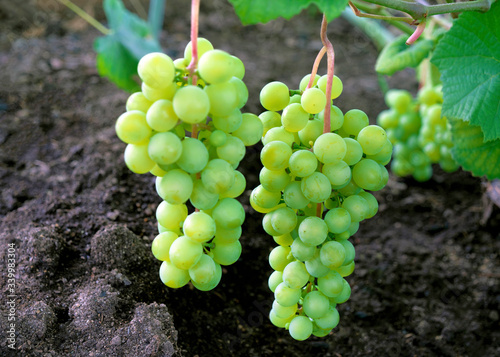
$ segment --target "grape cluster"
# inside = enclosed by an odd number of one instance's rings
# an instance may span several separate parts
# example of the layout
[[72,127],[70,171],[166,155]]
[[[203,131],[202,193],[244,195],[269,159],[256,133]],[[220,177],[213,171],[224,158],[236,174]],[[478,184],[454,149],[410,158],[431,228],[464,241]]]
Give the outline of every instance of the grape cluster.
[[[325,336],[339,323],[339,314],[335,306],[347,301],[351,293],[351,288],[345,278],[354,271],[355,248],[348,239],[357,232],[360,222],[374,216],[378,210],[378,201],[368,190],[374,191],[382,189],[388,181],[388,171],[384,166],[391,160],[392,145],[382,127],[369,124],[368,116],[360,110],[354,109],[343,114],[337,106],[331,105],[330,123],[332,131],[324,133],[327,76],[315,76],[312,87],[306,88],[311,78],[308,74],[302,80],[297,91],[291,91],[283,82],[271,82],[262,89],[260,95],[261,104],[267,110],[259,115],[264,127],[263,146],[260,157],[263,167],[259,175],[260,183],[251,193],[250,202],[255,211],[265,214],[262,222],[265,232],[273,237],[278,245],[270,252],[269,263],[274,271],[269,277],[268,284],[275,297],[269,317],[274,325],[287,329],[295,340],[305,340],[312,335]],[[334,75],[331,100],[337,98],[342,93],[342,81]]]
[[442,93],[440,87],[424,86],[419,91],[416,99],[406,90],[390,90],[386,93],[385,100],[389,109],[380,113],[377,119],[377,123],[387,130],[387,134],[394,146],[394,157],[391,163],[391,169],[395,175],[403,177],[411,175],[417,180],[422,182],[430,179],[433,173],[432,164],[438,163],[444,171],[452,172],[458,169],[458,165],[451,156],[452,140],[446,118],[441,116],[442,102]]
[[127,111],[118,118],[115,126],[118,137],[127,144],[124,155],[125,163],[131,171],[141,174],[149,172],[156,176],[156,191],[163,201],[159,205],[156,212],[159,231],[152,244],[152,253],[161,262],[160,277],[164,284],[172,288],[179,288],[191,281],[196,288],[205,291],[213,289],[221,280],[221,265],[230,265],[237,261],[241,253],[240,237],[242,232],[241,227],[245,218],[245,210],[236,198],[246,189],[246,178],[236,170],[246,151],[246,147],[259,142],[263,132],[263,126],[257,115],[240,112],[248,98],[247,88],[242,80],[245,70],[241,60],[223,51],[215,49],[207,39],[199,38],[197,43],[200,56],[195,74],[188,68],[191,61],[191,43],[187,45],[183,58],[174,61],[164,53],[151,53],[143,57],[138,63],[138,73],[142,81],[142,90],[130,96],[126,104]]

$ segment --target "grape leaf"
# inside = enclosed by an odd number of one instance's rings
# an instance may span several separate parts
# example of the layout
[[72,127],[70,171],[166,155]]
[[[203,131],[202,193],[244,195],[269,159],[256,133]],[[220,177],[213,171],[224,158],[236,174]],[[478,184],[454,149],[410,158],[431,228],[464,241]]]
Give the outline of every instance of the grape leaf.
[[468,121],[472,124],[480,126],[484,134],[484,140],[488,141],[500,138],[500,2],[495,2],[489,11],[483,14],[474,12],[463,13],[454,23],[452,27],[442,38],[437,45],[431,61],[436,65],[441,73],[444,97],[443,110],[443,116],[463,119]]
[[383,48],[377,59],[375,69],[378,73],[382,74],[391,75],[398,71],[402,70],[409,67],[417,67],[428,55],[434,46],[434,42],[430,40],[420,40],[410,46],[406,44],[408,36],[406,35],[402,35]]
[[330,21],[339,16],[347,5],[348,0],[274,0],[270,1],[266,0],[228,0],[234,6],[235,10],[241,21],[245,25],[260,23],[264,23],[282,17],[288,20],[299,13],[310,5],[315,4],[323,14],[325,13],[327,20]]
[[453,158],[466,170],[471,171],[474,176],[487,176],[490,180],[496,178],[500,178],[500,139],[485,142],[483,132],[479,126],[470,125],[468,122],[458,119],[449,120],[452,127],[451,131],[454,145],[452,152]]

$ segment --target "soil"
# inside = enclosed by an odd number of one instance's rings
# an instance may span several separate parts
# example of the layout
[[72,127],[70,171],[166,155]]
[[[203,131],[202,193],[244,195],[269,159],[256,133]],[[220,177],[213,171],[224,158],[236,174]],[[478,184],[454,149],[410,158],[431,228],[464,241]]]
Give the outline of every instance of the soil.
[[[267,317],[272,298],[266,282],[271,270],[266,257],[276,243],[260,227],[261,216],[248,206],[249,191],[258,184],[259,146],[250,148],[240,167],[247,179],[247,189],[240,199],[247,212],[242,239],[243,253],[237,264],[224,268],[222,282],[211,292],[201,292],[189,286],[175,290],[164,287],[158,277],[159,264],[149,250],[156,233],[155,209],[159,203],[152,176],[132,174],[123,163],[124,144],[115,137],[114,121],[124,110],[128,95],[97,74],[92,42],[100,33],[87,26],[81,26],[70,12],[61,7],[41,22],[17,21],[0,5],[0,190],[0,316],[0,355],[5,356],[448,356],[499,356],[500,252],[500,210],[488,200],[484,181],[465,172],[445,173],[436,168],[434,176],[427,183],[391,176],[387,187],[375,194],[381,206],[378,215],[364,222],[352,241],[356,248],[356,271],[347,279],[353,288],[350,300],[339,307],[341,322],[328,337],[295,342],[286,331],[272,326]],[[281,19],[262,25],[242,27],[230,6],[224,0],[202,1],[199,35],[210,39],[214,46],[240,57],[248,68],[245,79],[251,95],[245,110],[259,114],[258,92],[268,81],[281,80],[294,88],[309,71],[321,44],[319,37],[320,15],[307,10],[289,22]],[[385,106],[374,69],[377,52],[362,33],[341,18],[329,25],[329,36],[336,48],[336,71],[346,86],[337,104],[344,111],[357,107],[367,112],[372,122]],[[162,44],[173,58],[180,57],[189,39],[188,1],[168,1]],[[388,79],[390,85],[417,91],[414,73],[410,69]],[[7,284],[9,246],[15,251],[16,284],[12,292]],[[8,348],[11,327],[15,329],[15,350]],[[92,2],[97,19],[103,20],[99,2]]]

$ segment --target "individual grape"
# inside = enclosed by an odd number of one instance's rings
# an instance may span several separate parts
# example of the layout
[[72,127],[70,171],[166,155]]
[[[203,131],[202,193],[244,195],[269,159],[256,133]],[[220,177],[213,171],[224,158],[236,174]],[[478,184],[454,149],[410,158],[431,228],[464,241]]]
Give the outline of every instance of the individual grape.
[[206,254],[202,254],[201,258],[200,258],[196,264],[191,267],[188,271],[190,277],[192,281],[202,285],[206,284],[213,280],[216,275],[217,271],[216,264],[212,258]]
[[[368,214],[366,215],[366,219],[368,219],[374,217],[378,211],[378,201],[371,193],[364,191],[357,194],[367,201],[368,205]],[[325,216],[325,220],[326,222],[326,218]]]
[[225,197],[234,198],[238,197],[245,191],[246,185],[246,180],[244,175],[240,172],[236,170],[233,171],[235,178],[233,185],[230,188],[230,189],[224,192],[220,195],[220,198],[227,198]]
[[273,141],[280,141],[286,144],[291,147],[295,139],[294,134],[287,131],[286,131],[284,127],[280,126],[269,129],[262,140],[262,143],[265,145]]
[[134,110],[123,113],[117,120],[115,126],[116,133],[120,140],[128,144],[142,145],[147,143],[152,133],[152,129],[148,125],[146,118],[146,116],[142,111]]
[[273,309],[271,309],[269,316],[271,323],[277,327],[281,328],[285,328],[286,325],[290,323],[294,316],[290,316],[289,318],[285,319],[278,317]]
[[312,147],[312,145],[321,134],[322,136],[324,123],[316,118],[312,120],[309,120],[304,129],[300,130],[298,134],[300,141],[303,145],[308,147]]
[[294,289],[290,288],[283,282],[276,287],[274,294],[275,299],[279,304],[285,307],[293,306],[298,303],[301,296],[302,290],[300,289]]
[[235,263],[239,258],[241,254],[242,250],[241,243],[237,240],[231,243],[221,243],[218,239],[214,239],[215,247],[211,251],[213,254],[213,258],[215,262],[221,265],[231,265]]
[[297,103],[292,103],[287,106],[283,111],[281,119],[283,127],[290,132],[297,132],[301,130],[305,127],[309,120],[309,115],[303,108],[301,104]]
[[346,185],[351,179],[352,174],[351,173],[351,169],[345,161],[341,160],[341,161],[331,164],[327,164],[323,165],[322,172],[329,180],[333,188],[340,188]]
[[311,151],[305,150],[301,150],[294,152],[291,156],[289,160],[289,169],[292,175],[300,177],[305,177],[309,176],[315,172],[318,166],[318,162],[315,156]]
[[187,270],[178,268],[171,262],[167,261],[163,261],[160,267],[159,273],[161,281],[167,286],[171,288],[179,288],[185,286],[189,282],[190,278],[189,274]]
[[178,86],[173,82],[169,83],[166,87],[159,88],[155,88],[148,86],[144,81],[141,86],[142,92],[146,99],[152,102],[155,102],[162,99],[167,100],[172,100],[174,96],[178,89]]
[[263,167],[259,175],[259,180],[261,184],[267,191],[274,192],[280,192],[284,190],[284,189],[290,181],[290,176],[285,170],[273,171]]
[[241,124],[238,129],[232,132],[232,135],[238,138],[243,142],[245,146],[250,146],[254,145],[261,140],[263,133],[264,128],[262,123],[260,119],[256,115],[249,113],[244,113],[242,116],[242,120]]
[[382,148],[377,154],[373,155],[366,155],[366,159],[371,159],[382,165],[387,165],[390,161],[392,156],[393,150],[393,146],[390,140],[386,138],[386,142]]
[[183,224],[183,231],[186,236],[196,242],[203,243],[207,242],[213,238],[215,234],[216,230],[216,226],[214,221],[211,216],[205,213],[201,212],[194,212],[188,215]]
[[191,280],[194,287],[201,291],[209,291],[215,288],[219,283],[221,279],[222,274],[222,270],[220,265],[216,263],[215,264],[216,270],[215,275],[210,281],[205,284],[201,284],[195,281],[196,280]]
[[374,155],[381,151],[386,143],[387,137],[386,133],[384,129],[376,125],[369,125],[360,130],[357,137],[357,140],[360,144],[362,148],[364,153],[368,155]]
[[353,167],[352,172],[352,177],[354,181],[357,185],[363,189],[370,190],[376,190],[379,186],[382,179],[382,172],[378,163],[373,160],[369,159],[362,159]]
[[356,109],[352,109],[345,113],[344,118],[344,123],[342,127],[347,134],[350,135],[357,136],[360,131],[365,127],[369,125],[369,120],[367,115],[363,111]]
[[206,52],[199,58],[198,65],[198,70],[202,78],[209,83],[221,83],[229,81],[233,76],[235,72],[235,68],[236,64],[233,56],[226,52],[221,50],[214,49]]
[[290,246],[293,244],[294,240],[290,233],[286,233],[288,234],[285,234],[277,236],[273,236],[274,241],[278,244],[282,246]]
[[291,232],[295,227],[297,223],[297,218],[296,214],[294,210],[288,207],[281,207],[272,212],[271,224],[274,230],[280,235],[287,234]]
[[408,91],[402,90],[390,90],[385,94],[385,99],[387,106],[394,109],[399,113],[404,113],[408,110],[410,105],[412,101],[412,96]]
[[156,212],[156,217],[158,222],[164,227],[169,230],[175,231],[179,229],[182,225],[182,223],[186,218],[188,214],[188,210],[186,204],[171,204],[163,200],[158,206]]
[[233,60],[233,76],[241,80],[244,78],[245,72],[245,67],[242,61],[238,57],[234,56],[232,56]]
[[285,83],[280,82],[276,81],[267,84],[263,87],[260,93],[260,101],[262,105],[266,110],[273,111],[279,111],[285,108],[289,103],[289,90]]
[[[342,291],[344,286],[343,283],[343,279],[340,273],[335,270],[331,270],[325,276],[318,278],[317,282],[319,290],[327,297],[334,297],[339,295]],[[340,268],[340,265],[338,268],[334,268],[336,269]]]
[[317,114],[321,112],[326,107],[327,101],[324,93],[318,88],[309,88],[302,94],[301,101],[301,105],[306,112],[310,114]]
[[340,207],[329,210],[325,215],[324,220],[327,225],[330,232],[337,234],[341,233],[347,230],[351,223],[351,218],[349,212],[345,208]]
[[265,208],[272,208],[278,205],[278,204],[281,199],[281,192],[277,191],[272,192],[267,190],[261,185],[259,185],[252,191],[251,195],[255,203],[259,206]]
[[[306,74],[301,80],[299,84],[299,90],[301,91],[305,91],[308,84],[310,80],[311,74]],[[316,74],[314,78],[312,83],[312,87],[316,86],[317,82],[322,77]]]
[[346,153],[343,159],[341,159],[349,165],[349,166],[353,166],[354,165],[360,161],[363,155],[363,151],[361,145],[355,139],[349,138],[343,138],[343,139],[346,144]]
[[136,92],[129,96],[126,103],[126,111],[132,111],[136,110],[140,111],[144,113],[148,113],[147,112],[153,103],[145,97],[143,93],[141,91],[137,92]]
[[307,271],[305,266],[303,262],[297,261],[290,262],[284,269],[282,277],[285,284],[289,287],[293,289],[299,289],[303,287],[309,280],[310,275]]
[[237,164],[243,159],[246,152],[245,146],[242,140],[237,137],[230,135],[228,135],[226,142],[224,145],[217,147],[216,151],[220,159],[227,161],[231,164]]
[[340,304],[346,302],[349,298],[351,294],[351,290],[350,286],[346,280],[344,278],[343,281],[343,287],[342,292],[338,295],[332,298],[332,299],[335,303]]
[[173,107],[176,114],[182,121],[191,124],[197,124],[205,121],[210,109],[210,101],[206,92],[202,89],[193,85],[189,85],[179,89],[176,93],[173,99]]
[[321,329],[330,330],[334,328],[338,325],[340,317],[338,312],[336,308],[334,307],[330,307],[328,312],[320,318],[314,319],[315,324]]
[[174,81],[175,73],[175,67],[171,58],[165,54],[157,52],[153,52],[148,54],[147,54],[140,59],[138,65],[138,74],[144,83],[153,88],[161,88],[165,87]]
[[236,92],[235,87],[232,83],[226,82],[222,82],[224,83],[219,83],[207,85],[204,90],[208,97],[210,105],[210,112],[212,116],[219,117],[224,117],[229,115],[235,110],[239,109],[239,103],[238,92]]
[[331,241],[324,243],[320,250],[320,259],[323,265],[324,265],[331,269],[337,268],[343,264],[346,258],[346,252],[344,246],[340,242],[334,241]]
[[154,168],[155,162],[149,157],[148,150],[148,145],[138,145],[128,144],[125,150],[124,155],[124,160],[128,168],[134,173],[143,174],[148,172]]
[[215,237],[219,243],[223,244],[227,244],[232,243],[234,242],[240,238],[242,233],[242,229],[240,225],[238,227],[231,229],[227,229],[219,227],[216,227]]
[[161,233],[156,236],[152,243],[152,252],[156,259],[163,261],[170,261],[169,254],[169,250],[171,245],[179,236],[173,232],[167,231],[162,233]]
[[154,130],[158,132],[165,132],[171,130],[176,126],[179,119],[175,113],[171,100],[161,99],[151,104],[151,105],[147,111],[146,118],[148,125]]
[[[214,48],[210,41],[205,38],[199,37],[197,39],[197,46],[198,58],[202,58],[203,54],[209,51],[214,50]],[[184,63],[187,67],[190,63],[192,58],[192,42],[189,42],[185,48],[184,53]]]
[[346,265],[350,264],[354,261],[355,255],[355,249],[351,242],[347,240],[339,240],[338,244],[339,243],[344,247],[345,251],[345,258],[344,262],[340,265]]
[[245,212],[241,204],[236,199],[232,198],[224,198],[216,205],[212,212],[212,216],[217,225],[223,228],[228,229],[234,229],[243,224],[245,217]]
[[316,247],[314,246],[307,245],[303,243],[301,239],[295,239],[291,245],[291,252],[294,257],[298,260],[302,261],[306,261],[311,259],[313,258],[316,251]]
[[341,206],[346,209],[349,213],[351,217],[352,222],[359,222],[365,219],[368,213],[368,204],[366,200],[362,197],[358,195],[352,195],[346,198],[345,198]]
[[224,145],[226,141],[228,136],[224,131],[220,130],[214,130],[211,134],[209,138],[209,141],[212,146],[217,147]]
[[192,240],[185,236],[181,236],[174,241],[170,247],[169,254],[170,261],[178,268],[187,270],[196,264],[199,260],[203,254],[203,248],[201,244]]
[[313,216],[309,216],[304,219],[299,225],[298,234],[300,238],[304,244],[312,246],[316,246],[322,244],[325,240],[327,236],[328,232],[328,228],[325,222],[321,218]]
[[218,203],[219,199],[219,194],[210,191],[206,188],[201,180],[195,180],[193,185],[193,189],[189,200],[194,207],[200,210],[208,210],[214,207]]
[[[330,116],[330,122],[331,132],[335,131],[339,129],[343,126],[344,120],[344,115],[340,109],[336,106],[332,105],[331,107]],[[322,121],[324,121],[324,115],[325,111],[323,109],[323,111],[319,113],[318,118]]]
[[281,126],[281,117],[279,113],[272,111],[265,111],[258,116],[262,123],[263,127],[263,134],[261,135],[265,136],[268,130],[272,129],[272,128]]
[[271,252],[269,256],[269,263],[272,268],[277,271],[283,271],[286,266],[293,260],[293,257],[290,257],[291,247],[277,246]]
[[283,192],[283,197],[284,201],[288,207],[295,209],[304,209],[310,201],[310,200],[305,197],[302,191],[301,187],[301,183],[297,181],[293,181],[286,186]]
[[292,152],[290,146],[280,141],[273,141],[266,144],[263,148],[260,155],[262,164],[269,170],[282,170],[288,167],[290,156],[291,158]]
[[162,132],[154,135],[151,138],[148,145],[148,154],[151,159],[156,163],[162,165],[169,165],[175,163],[181,156],[183,150],[183,146],[180,139],[174,134],[170,132]]
[[314,143],[313,151],[319,161],[325,164],[331,164],[339,161],[343,159],[347,151],[347,147],[345,142],[343,138],[338,135],[334,133],[325,133],[318,137]]
[[281,305],[276,301],[273,301],[272,308],[272,309],[278,317],[286,319],[291,317],[295,315],[297,311],[298,306],[297,304],[290,306],[286,307]]
[[216,116],[212,117],[212,121],[216,129],[220,130],[226,133],[230,133],[235,131],[242,125],[243,115],[239,109],[235,108],[226,116]]
[[320,278],[326,275],[330,272],[330,269],[321,262],[320,255],[320,250],[316,249],[314,256],[310,259],[304,262],[307,270],[312,277]]
[[304,316],[296,316],[290,323],[289,328],[289,332],[292,338],[296,340],[301,341],[305,340],[311,336],[313,328],[313,324],[310,319]]
[[282,271],[273,271],[273,273],[269,276],[268,283],[269,289],[274,293],[278,285],[283,282],[282,275]]
[[[343,86],[342,82],[338,76],[334,75],[333,78],[332,84],[331,99],[335,99],[338,98],[341,94],[343,90]],[[319,89],[321,89],[326,95],[327,81],[328,77],[329,76],[325,75],[318,80],[317,84]]]
[[310,292],[305,295],[304,300],[302,305],[306,315],[313,319],[319,318],[325,315],[328,311],[330,307],[330,303],[328,298],[324,294],[319,291],[315,290]]
[[354,261],[350,263],[351,264],[341,266],[335,269],[343,278],[352,274],[355,268],[355,263]]
[[301,182],[301,189],[305,197],[312,202],[316,203],[320,203],[324,201],[330,197],[332,191],[332,187],[330,182],[328,178],[323,174],[319,172],[315,172],[309,176],[304,178]]
[[226,161],[221,159],[212,159],[208,163],[201,173],[201,179],[205,187],[209,192],[219,194],[229,190],[234,183],[235,177],[233,171],[234,171],[230,164]]

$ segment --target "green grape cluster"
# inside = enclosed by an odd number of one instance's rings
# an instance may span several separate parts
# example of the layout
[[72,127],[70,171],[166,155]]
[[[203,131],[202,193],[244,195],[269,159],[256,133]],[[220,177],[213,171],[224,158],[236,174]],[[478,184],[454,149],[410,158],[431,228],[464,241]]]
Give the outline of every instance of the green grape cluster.
[[[345,113],[330,103],[342,93],[342,81],[334,75],[331,98],[327,101],[326,94],[327,76],[315,76],[312,88],[306,88],[311,75],[303,78],[297,91],[291,91],[283,82],[271,82],[262,89],[260,95],[261,104],[267,110],[259,115],[264,127],[263,146],[260,157],[263,167],[259,175],[260,183],[251,193],[250,202],[253,208],[264,215],[262,223],[265,232],[274,238],[278,245],[270,252],[269,263],[274,271],[269,277],[268,284],[275,297],[269,317],[274,325],[287,329],[295,340],[304,340],[312,336],[326,336],[339,322],[339,315],[336,306],[347,301],[352,291],[345,278],[354,271],[355,249],[349,238],[358,231],[360,222],[374,216],[378,210],[378,201],[368,190],[375,191],[382,189],[388,181],[388,170],[383,166],[389,163],[392,153],[392,145],[383,128],[369,124],[368,116],[361,110],[353,109]],[[328,103],[331,107],[330,119],[331,131],[324,133],[325,108]]]
[[[245,177],[236,170],[246,151],[246,146],[255,145],[263,134],[263,126],[257,115],[240,112],[248,98],[247,88],[242,80],[246,69],[240,59],[223,51],[215,49],[207,39],[198,38],[199,59],[195,75],[191,75],[188,67],[191,61],[191,43],[185,48],[184,57],[174,61],[164,53],[151,53],[143,57],[138,64],[138,73],[142,81],[142,90],[131,95],[126,104],[126,111],[116,121],[116,132],[119,138],[127,144],[124,156],[125,163],[131,171],[141,174],[149,172],[156,176],[156,191],[163,201],[159,205],[156,212],[159,231],[152,244],[152,251],[155,257],[162,262],[159,273],[164,284],[172,288],[179,288],[190,282],[200,290],[207,291],[217,286],[221,278],[221,265],[230,265],[237,261],[241,253],[240,239],[245,215],[244,209],[237,199],[247,187]],[[188,205],[195,210],[189,214]]]
[[395,175],[402,177],[411,175],[417,180],[422,182],[430,179],[433,173],[432,164],[439,164],[444,171],[451,172],[458,170],[458,165],[452,157],[451,152],[453,145],[451,135],[446,118],[441,116],[441,112],[443,99],[440,87],[434,86],[425,86],[420,89],[416,98],[412,98],[411,94],[405,90],[390,90],[386,93],[385,100],[389,109],[380,113],[377,119],[377,124],[386,129],[389,138],[394,146],[394,157],[391,163],[391,169]]

